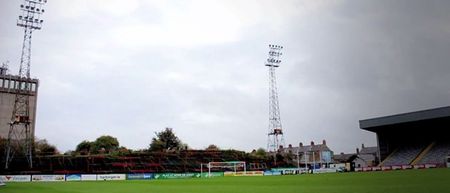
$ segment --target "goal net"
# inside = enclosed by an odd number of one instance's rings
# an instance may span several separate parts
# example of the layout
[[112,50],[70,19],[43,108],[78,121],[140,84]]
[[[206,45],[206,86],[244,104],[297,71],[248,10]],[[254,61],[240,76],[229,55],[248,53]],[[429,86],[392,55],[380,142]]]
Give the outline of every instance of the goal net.
[[246,162],[242,161],[228,161],[226,162],[216,162],[202,163],[201,166],[201,175],[202,177],[204,172],[205,174],[207,171],[207,177],[212,177],[211,172],[218,171],[230,172],[234,172],[235,175],[237,171],[238,172],[243,171],[245,175],[246,171]]

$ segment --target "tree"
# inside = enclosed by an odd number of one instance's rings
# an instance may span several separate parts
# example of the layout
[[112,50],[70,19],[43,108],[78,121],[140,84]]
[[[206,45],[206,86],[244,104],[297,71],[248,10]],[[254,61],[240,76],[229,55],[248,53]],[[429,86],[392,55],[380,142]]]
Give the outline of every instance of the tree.
[[43,139],[42,140],[36,139],[34,145],[36,153],[36,154],[41,155],[54,155],[59,153],[56,147],[57,146],[52,145],[47,142],[47,140]]
[[179,150],[183,149],[188,146],[184,144],[179,140],[179,139],[174,133],[172,129],[173,128],[166,128],[163,131],[155,133],[156,137],[153,137],[151,143],[149,147],[149,151],[160,151],[175,150]]
[[267,153],[265,149],[263,148],[258,148],[255,153],[256,156],[260,158],[267,158]]
[[66,153],[65,151],[63,155],[67,155],[72,156],[76,155],[76,152],[72,150],[67,150]]
[[213,144],[211,144],[204,150],[211,151],[219,151],[220,150],[219,147]]
[[125,147],[121,146],[117,148],[112,154],[112,155],[119,156],[125,156],[131,154],[133,151],[129,149],[128,149]]
[[119,147],[119,143],[117,139],[117,138],[107,135],[103,135],[105,136],[98,137],[93,143],[92,141],[91,152],[98,153],[109,153],[113,152]]
[[82,154],[80,155],[85,155],[90,153],[93,145],[93,142],[92,142],[85,140],[83,141],[77,145],[75,152],[76,150],[76,152]]
[[189,148],[188,144],[186,143],[182,143],[181,142],[180,149],[184,150],[188,150]]

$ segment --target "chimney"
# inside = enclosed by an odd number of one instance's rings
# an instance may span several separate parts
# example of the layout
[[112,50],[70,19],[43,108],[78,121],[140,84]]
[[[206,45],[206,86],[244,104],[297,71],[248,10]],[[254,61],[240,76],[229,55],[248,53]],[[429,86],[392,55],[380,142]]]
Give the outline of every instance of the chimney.
[[314,146],[314,141],[311,141],[311,146]]
[[291,149],[292,148],[292,144],[290,144],[287,146]]
[[363,147],[361,149],[365,148],[364,143],[363,143],[361,147]]
[[326,145],[326,140],[323,140],[322,144],[325,145]]
[[281,145],[280,144],[279,149],[283,149],[283,145]]
[[359,148],[356,148],[356,154],[359,154]]
[[301,141],[299,144],[299,147],[303,147],[303,143]]
[[342,155],[344,155],[344,152],[339,153]]

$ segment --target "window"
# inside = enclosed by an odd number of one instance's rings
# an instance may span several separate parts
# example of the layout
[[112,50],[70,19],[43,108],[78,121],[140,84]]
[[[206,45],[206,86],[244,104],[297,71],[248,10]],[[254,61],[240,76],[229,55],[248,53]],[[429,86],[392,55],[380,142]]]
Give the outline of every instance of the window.
[[9,88],[14,89],[12,88],[16,88],[14,87],[15,81],[14,80],[10,80]]
[[36,83],[32,83],[31,86],[31,91],[35,92],[36,90]]
[[25,87],[27,83],[25,82],[19,82],[20,90],[26,90]]
[[3,88],[3,85],[4,79],[0,79],[0,87]]
[[9,88],[9,80],[5,79],[4,82],[4,88]]

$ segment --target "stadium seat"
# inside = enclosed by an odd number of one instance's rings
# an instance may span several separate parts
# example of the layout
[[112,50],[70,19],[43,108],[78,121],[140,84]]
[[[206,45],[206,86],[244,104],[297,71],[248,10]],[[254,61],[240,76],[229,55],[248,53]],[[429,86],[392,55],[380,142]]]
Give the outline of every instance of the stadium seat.
[[425,145],[419,145],[415,144],[417,145],[405,145],[401,146],[395,151],[384,161],[383,160],[382,166],[394,166],[409,165],[419,154],[425,147]]
[[445,164],[445,157],[449,155],[450,155],[450,143],[446,142],[437,142],[435,146],[434,145],[430,151],[417,163],[420,164],[434,164],[442,166]]

